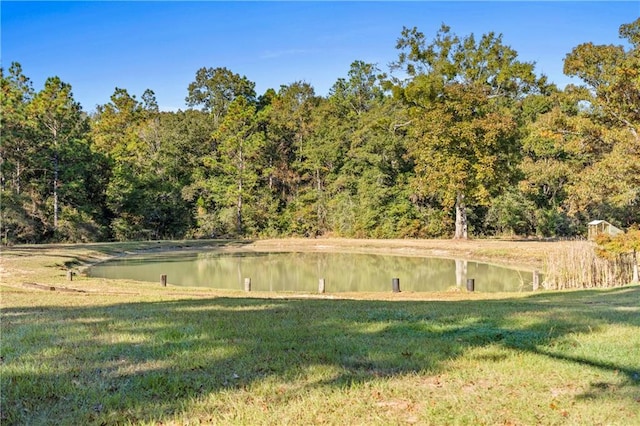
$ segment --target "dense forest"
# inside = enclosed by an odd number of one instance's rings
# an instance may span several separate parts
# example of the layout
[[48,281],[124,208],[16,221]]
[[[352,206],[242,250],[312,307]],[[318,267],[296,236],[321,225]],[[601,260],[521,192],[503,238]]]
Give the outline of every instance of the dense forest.
[[415,28],[404,28],[397,41],[398,59],[387,70],[356,60],[345,78],[338,78],[327,96],[317,96],[312,86],[300,80],[256,95],[254,82],[223,67],[199,69],[186,91],[186,111],[160,112],[152,89],[137,96],[117,87],[109,101],[88,115],[74,99],[70,85],[53,76],[36,92],[18,62],[1,72],[0,230],[3,243],[236,237],[329,236],[368,238],[415,238],[505,235],[570,236],[583,234],[588,221],[602,218],[624,229],[640,222],[640,19],[619,28],[625,46],[581,44],[565,55],[564,73],[581,81],[560,90],[526,62],[496,34],[458,36],[444,25],[431,40]]

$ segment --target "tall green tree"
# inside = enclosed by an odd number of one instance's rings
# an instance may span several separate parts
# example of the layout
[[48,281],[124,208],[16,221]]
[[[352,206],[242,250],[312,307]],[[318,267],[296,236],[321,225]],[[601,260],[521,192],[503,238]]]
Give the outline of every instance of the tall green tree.
[[107,155],[114,157],[125,154],[126,151],[135,151],[136,138],[139,125],[143,119],[143,105],[134,96],[130,95],[126,89],[116,87],[110,98],[110,102],[96,107],[96,112],[92,118],[91,124],[93,137],[97,149]]
[[[214,164],[220,172],[219,177],[213,181],[220,205],[226,210],[233,209],[233,220],[236,235],[243,235],[247,229],[247,216],[253,216],[257,213],[254,204],[257,198],[257,188],[260,182],[264,142],[264,133],[259,130],[255,105],[249,103],[245,97],[239,97],[230,104],[226,115],[213,135],[218,145],[218,149]],[[247,215],[247,211],[252,211],[252,215]]]
[[598,149],[598,144],[590,142],[590,149],[584,150],[584,140],[578,137],[580,130],[588,127],[588,122],[581,114],[579,103],[579,96],[572,87],[564,91],[555,91],[544,95],[538,94],[525,98],[524,107],[527,117],[522,139],[523,157],[520,167],[522,177],[518,187],[535,205],[535,224],[537,234],[545,236],[569,235],[573,231],[574,225],[570,219],[566,201],[571,187],[580,171],[590,162],[594,152]]
[[449,27],[443,25],[432,42],[427,43],[425,36],[415,28],[405,28],[397,44],[400,54],[393,68],[402,70],[409,78],[408,83],[397,80],[396,93],[406,104],[409,110],[413,140],[409,145],[409,151],[415,162],[415,188],[419,197],[432,197],[448,209],[455,208],[455,238],[468,238],[467,207],[469,203],[486,205],[499,188],[510,182],[519,157],[517,107],[523,96],[533,90],[538,82],[533,70],[533,64],[518,61],[516,51],[503,43],[502,36],[489,33],[484,35],[478,40],[472,35],[462,38],[452,34]]
[[[189,203],[182,198],[182,189],[190,180],[192,172],[185,170],[194,165],[193,155],[199,155],[203,150],[198,148],[200,142],[191,144],[189,140],[189,130],[185,129],[182,115],[176,120],[167,119],[167,114],[160,113],[153,91],[145,90],[140,101],[125,89],[116,88],[109,103],[98,106],[92,122],[92,133],[98,149],[109,157],[111,164],[111,172],[106,191],[106,206],[109,210],[112,234],[118,240],[149,238],[166,238],[183,236],[191,224]],[[183,131],[177,134],[170,126],[175,126]],[[198,113],[192,110],[188,115],[192,116]],[[196,122],[192,131],[197,131]]]
[[71,90],[71,85],[63,82],[57,77],[51,77],[46,80],[44,89],[36,94],[29,105],[29,111],[35,123],[41,145],[40,146],[50,157],[52,176],[50,184],[53,200],[53,227],[54,233],[58,228],[60,190],[62,185],[60,179],[60,167],[63,153],[72,154],[67,148],[73,141],[85,138],[88,132],[87,117],[82,111],[79,103],[74,100]]
[[147,159],[146,153],[142,148],[142,142],[140,136],[140,131],[144,121],[142,104],[125,89],[116,87],[107,104],[98,105],[91,122],[92,136],[98,150],[109,158],[111,163],[109,179],[106,190],[106,206],[109,211],[112,233],[116,239],[120,240],[136,238],[143,238],[141,231],[144,227],[143,218],[139,211],[143,204],[142,184],[139,177],[144,165],[140,162]]
[[316,95],[312,86],[304,82],[295,82],[281,87],[261,114],[266,126],[266,144],[265,148],[268,171],[268,184],[271,191],[279,200],[283,213],[280,227],[297,234],[311,235],[317,233],[316,203],[319,185],[322,186],[322,176],[316,157],[321,141],[313,140],[315,118],[320,99]]
[[226,112],[231,103],[238,97],[243,97],[250,102],[255,102],[255,83],[249,80],[244,76],[234,73],[225,67],[211,68],[206,68],[202,67],[196,73],[195,80],[188,87],[188,95],[186,98],[187,106],[194,107],[200,106],[201,110],[211,114],[215,124],[218,124]]
[[0,172],[2,204],[2,231],[5,242],[39,242],[55,240],[76,241],[87,241],[103,238],[103,219],[101,206],[104,184],[104,159],[92,150],[86,117],[71,93],[71,86],[54,77],[47,80],[44,89],[37,93],[33,89],[28,78],[23,75],[19,64],[13,63],[8,76],[2,75],[2,144],[0,150]]
[[403,124],[407,122],[406,108],[386,93],[382,86],[383,76],[375,65],[356,60],[351,66],[347,79],[340,78],[331,89],[328,103],[331,107],[329,117],[323,119],[318,129],[325,129],[322,138],[332,140],[336,154],[334,175],[330,188],[331,207],[329,213],[332,230],[336,235],[366,237],[416,236],[420,234],[414,225],[411,215],[411,205],[407,192],[406,178],[410,165],[406,160],[405,131]]
[[627,41],[629,47],[585,43],[576,47],[565,57],[564,70],[567,75],[579,77],[584,82],[580,100],[583,107],[581,115],[587,124],[580,128],[575,136],[585,147],[591,148],[591,161],[584,166],[571,189],[568,200],[573,212],[586,212],[587,218],[607,218],[625,226],[640,222],[640,31],[640,17],[633,22],[620,27],[620,36]]
[[0,221],[2,238],[6,243],[10,240],[25,241],[35,238],[39,234],[38,227],[38,222],[35,218],[36,208],[29,209],[31,197],[29,196],[30,188],[26,188],[38,172],[39,167],[35,160],[38,156],[38,148],[33,136],[34,132],[28,114],[28,106],[34,94],[31,82],[23,73],[21,65],[17,63],[12,63],[6,75],[4,69],[0,69],[0,132],[2,139],[0,146],[0,215]]
[[2,113],[0,117],[0,122],[2,133],[2,143],[0,147],[0,180],[3,188],[10,187],[19,195],[21,188],[25,168],[34,149],[27,108],[34,94],[33,88],[30,79],[23,74],[21,65],[17,63],[12,63],[6,76],[4,70],[0,68]]

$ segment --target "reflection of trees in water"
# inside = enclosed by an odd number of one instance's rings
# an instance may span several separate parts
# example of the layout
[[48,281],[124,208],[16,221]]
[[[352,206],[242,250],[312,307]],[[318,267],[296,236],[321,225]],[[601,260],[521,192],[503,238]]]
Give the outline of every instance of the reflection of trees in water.
[[475,284],[476,290],[483,291],[511,291],[528,289],[532,289],[532,272],[521,271],[504,268],[494,265],[471,262],[468,269],[468,278],[475,278]]
[[315,292],[318,288],[318,279],[325,278],[327,292],[390,291],[392,278],[399,278],[401,291],[446,291],[455,286],[463,289],[467,278],[475,278],[477,291],[517,291],[523,284],[531,286],[532,274],[486,264],[480,264],[462,259],[448,259],[390,256],[366,254],[326,253],[309,252],[305,253],[286,252],[278,253],[263,253],[245,252],[239,253],[210,252],[183,256],[176,260],[160,262],[156,259],[147,263],[140,261],[131,264],[121,263],[119,277],[132,277],[140,280],[157,281],[160,274],[167,274],[170,284],[211,287],[225,289],[243,289],[244,278],[251,278],[253,291],[294,291]]
[[463,284],[466,283],[468,265],[468,261],[460,259],[455,259],[456,273],[456,288],[462,288]]

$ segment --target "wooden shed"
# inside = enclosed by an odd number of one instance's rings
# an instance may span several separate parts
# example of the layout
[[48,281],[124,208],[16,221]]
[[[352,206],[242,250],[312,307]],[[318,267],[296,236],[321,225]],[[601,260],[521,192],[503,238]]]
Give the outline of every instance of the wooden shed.
[[594,220],[588,223],[588,240],[594,240],[597,235],[604,233],[613,236],[624,233],[624,231],[614,226],[608,222],[604,220]]

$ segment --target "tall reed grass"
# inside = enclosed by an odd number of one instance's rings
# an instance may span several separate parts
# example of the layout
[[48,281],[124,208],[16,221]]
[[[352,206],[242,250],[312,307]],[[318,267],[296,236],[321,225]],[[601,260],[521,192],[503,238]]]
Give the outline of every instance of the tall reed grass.
[[590,241],[567,241],[558,245],[556,249],[549,252],[545,261],[545,278],[542,286],[547,289],[603,288],[620,286],[628,284],[632,281],[633,267],[633,261],[632,256],[628,255],[619,256],[609,259],[598,256],[596,252],[597,245]]

